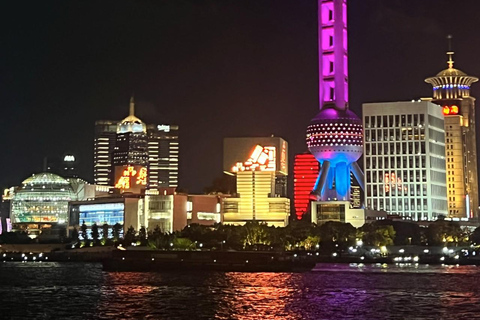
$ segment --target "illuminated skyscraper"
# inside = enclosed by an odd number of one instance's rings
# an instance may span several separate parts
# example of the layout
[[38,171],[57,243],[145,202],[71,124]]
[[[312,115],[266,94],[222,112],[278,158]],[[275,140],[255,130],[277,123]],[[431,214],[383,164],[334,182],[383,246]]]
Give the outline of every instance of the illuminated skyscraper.
[[363,104],[363,121],[365,142],[364,167],[366,175],[366,208],[386,212],[413,220],[436,220],[439,215],[447,215],[445,159],[444,122],[441,109],[434,104],[427,101],[419,102],[401,102],[371,103]]
[[130,104],[130,115],[122,121],[103,120],[95,122],[94,159],[94,178],[96,184],[113,186],[118,183],[119,176],[114,174],[114,167],[128,164],[141,166],[148,171],[148,188],[167,187],[178,187],[179,154],[178,125],[147,125],[134,115],[134,102],[132,97]]
[[112,157],[115,145],[116,137],[116,133],[118,121],[105,120],[95,122],[94,154],[94,180],[95,184],[113,186],[114,184],[112,162]]
[[453,68],[453,52],[449,51],[448,68],[440,72],[436,76],[428,78],[424,81],[433,85],[433,97],[432,102],[440,105],[445,116],[445,152],[447,171],[448,217],[455,218],[469,218],[478,217],[478,195],[476,137],[475,112],[475,98],[470,96],[470,87],[473,83],[479,81],[477,77],[470,76],[457,69]]
[[149,164],[149,188],[166,187],[178,187],[179,155],[179,146],[178,133],[179,127],[176,125],[148,125],[147,127]]
[[145,188],[148,182],[148,150],[147,129],[145,124],[138,118],[134,114],[134,101],[132,96],[130,102],[130,115],[117,124],[116,139],[112,162],[115,175],[115,187],[120,189],[127,190],[141,188]]

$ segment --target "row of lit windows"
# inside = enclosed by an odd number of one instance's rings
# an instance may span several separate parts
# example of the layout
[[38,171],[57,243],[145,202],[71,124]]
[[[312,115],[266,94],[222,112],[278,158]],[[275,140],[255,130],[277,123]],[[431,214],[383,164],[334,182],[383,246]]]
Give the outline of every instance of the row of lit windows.
[[402,171],[392,172],[380,170],[376,171],[367,170],[366,179],[367,183],[373,183],[393,182],[397,183],[402,182],[421,182],[419,181],[426,182],[427,178],[427,174],[426,170],[416,170]]
[[425,131],[424,126],[420,128],[416,127],[414,128],[390,129],[365,129],[365,141],[369,142],[384,141],[389,141],[412,140],[425,140]]
[[425,142],[399,142],[397,143],[383,143],[375,144],[369,143],[365,144],[365,155],[381,155],[400,154],[404,155],[413,154],[426,154],[426,146]]
[[424,198],[410,199],[378,199],[372,198],[374,199],[367,199],[367,206],[379,210],[404,210],[421,211],[421,210],[428,211],[428,199]]
[[409,115],[401,115],[365,116],[364,119],[365,124],[365,128],[374,128],[379,127],[377,128],[388,127],[398,127],[425,126],[425,114],[411,114]]
[[395,184],[389,184],[385,185],[381,185],[373,186],[367,189],[367,197],[384,197],[382,196],[392,197],[398,196],[399,197],[404,197],[408,196],[413,197],[418,197],[427,196],[427,192],[426,188],[419,189],[418,185],[415,189],[414,185],[407,186],[409,185]]
[[374,157],[368,156],[370,157],[366,157],[366,169],[381,169],[385,168],[400,169],[403,167],[404,169],[409,168],[418,168],[416,169],[426,168],[426,156],[414,156],[416,157],[408,156],[410,157],[405,156],[399,157],[401,156],[394,157],[382,156]]

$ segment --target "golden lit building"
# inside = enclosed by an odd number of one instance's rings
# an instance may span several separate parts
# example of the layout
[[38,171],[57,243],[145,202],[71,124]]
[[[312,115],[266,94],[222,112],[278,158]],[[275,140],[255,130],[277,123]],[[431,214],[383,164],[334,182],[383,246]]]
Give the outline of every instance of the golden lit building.
[[140,193],[140,190],[146,188],[148,181],[148,153],[147,130],[146,125],[138,118],[134,114],[134,101],[132,96],[130,103],[130,115],[117,124],[116,142],[113,154],[113,160],[115,188],[125,191]]
[[445,135],[445,152],[447,176],[448,217],[453,218],[477,218],[478,196],[476,140],[475,117],[475,98],[470,96],[470,88],[471,84],[478,81],[477,77],[470,76],[457,69],[453,68],[453,52],[448,52],[448,68],[440,72],[436,76],[428,78],[424,81],[433,85],[433,95],[432,102],[441,106],[444,115]]
[[287,226],[290,213],[290,199],[281,196],[282,185],[287,175],[287,144],[285,140],[275,137],[269,138],[226,138],[224,144],[224,172],[236,175],[237,196],[223,199],[224,211],[224,224],[242,225],[249,221],[256,221],[263,222],[273,226]]

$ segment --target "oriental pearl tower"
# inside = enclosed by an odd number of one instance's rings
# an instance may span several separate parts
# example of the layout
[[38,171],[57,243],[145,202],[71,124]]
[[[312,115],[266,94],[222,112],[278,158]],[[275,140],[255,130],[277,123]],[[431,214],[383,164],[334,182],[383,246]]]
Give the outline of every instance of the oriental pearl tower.
[[321,168],[316,182],[311,194],[311,199],[317,201],[350,201],[350,172],[354,174],[362,189],[364,189],[364,180],[362,171],[356,161],[360,158],[363,152],[363,132],[362,121],[353,112],[348,109],[348,65],[347,42],[347,0],[318,0],[318,39],[319,61],[319,107],[320,111],[311,121],[306,133],[306,142],[309,150],[319,162]]

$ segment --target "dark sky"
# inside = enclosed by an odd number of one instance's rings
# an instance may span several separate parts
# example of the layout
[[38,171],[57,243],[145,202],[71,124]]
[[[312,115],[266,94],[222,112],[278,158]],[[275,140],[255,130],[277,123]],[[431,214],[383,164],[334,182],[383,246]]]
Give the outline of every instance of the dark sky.
[[[17,185],[33,173],[41,171],[43,156],[60,155],[67,151],[75,153],[81,159],[81,175],[92,181],[94,121],[101,119],[121,119],[127,115],[129,97],[134,91],[137,102],[137,116],[148,123],[174,123],[180,125],[180,185],[192,192],[199,192],[222,172],[222,137],[278,135],[289,141],[291,164],[294,154],[306,150],[304,139],[306,126],[318,110],[317,67],[317,0],[215,0],[125,1],[10,1],[0,2],[0,105],[1,168],[0,186]],[[453,34],[456,67],[472,75],[480,76],[480,31],[480,0],[349,0],[350,107],[359,114],[363,102],[408,100],[431,95],[431,87],[423,81],[446,67],[446,34]],[[480,95],[480,84],[475,84],[472,95]]]

